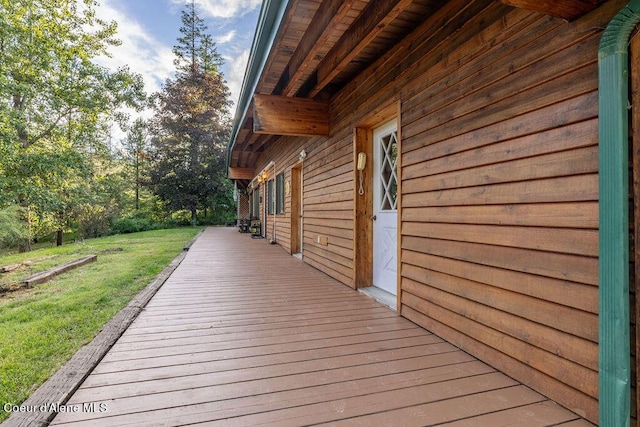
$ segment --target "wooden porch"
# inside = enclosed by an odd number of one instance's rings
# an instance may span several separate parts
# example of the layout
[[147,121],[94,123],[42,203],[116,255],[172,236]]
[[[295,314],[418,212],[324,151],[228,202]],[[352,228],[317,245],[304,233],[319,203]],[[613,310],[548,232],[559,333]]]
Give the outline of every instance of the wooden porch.
[[386,307],[332,279],[283,251],[281,247],[230,229],[210,228],[192,245],[185,259],[130,327],[71,398],[67,405],[88,403],[84,411],[60,413],[51,425],[90,425],[94,426],[199,424],[233,426],[277,425],[282,426],[329,424],[379,426],[383,425],[414,426],[436,425],[475,426],[523,425],[530,426],[589,426],[588,422],[403,318]]

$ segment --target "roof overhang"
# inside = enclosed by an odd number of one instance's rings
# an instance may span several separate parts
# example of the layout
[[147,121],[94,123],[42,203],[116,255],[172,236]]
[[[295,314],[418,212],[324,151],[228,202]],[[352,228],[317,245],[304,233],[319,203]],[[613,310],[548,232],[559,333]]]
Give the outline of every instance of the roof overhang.
[[288,0],[264,0],[262,6],[258,20],[241,90],[239,97],[230,138],[227,149],[227,167],[230,167],[230,163],[231,153],[234,147],[240,128],[247,119],[247,113],[250,107],[252,97],[256,90],[260,76],[262,75],[267,59],[275,40],[281,22],[288,4]]
[[[309,137],[328,136],[330,132],[330,100],[364,70],[373,66],[415,29],[429,30],[423,26],[440,15],[461,15],[500,3],[489,0],[374,0],[265,0],[262,7],[233,124],[230,140],[227,149],[227,168],[256,169],[262,152],[284,135]],[[535,11],[567,20],[573,20],[595,9],[607,0],[500,0],[502,7],[516,7]]]

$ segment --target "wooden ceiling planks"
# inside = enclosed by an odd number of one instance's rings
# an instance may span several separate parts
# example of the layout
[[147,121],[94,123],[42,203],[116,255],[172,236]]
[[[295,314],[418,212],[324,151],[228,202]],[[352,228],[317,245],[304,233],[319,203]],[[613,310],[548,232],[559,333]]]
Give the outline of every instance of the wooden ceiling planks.
[[282,74],[280,81],[276,89],[275,94],[283,94],[287,96],[293,96],[299,88],[307,70],[313,66],[317,62],[322,50],[326,48],[327,43],[332,34],[336,31],[340,23],[344,20],[346,15],[350,10],[354,0],[342,1],[344,0],[330,0],[323,2],[313,18],[314,25],[304,34],[301,41],[290,60],[285,73]]
[[558,17],[570,21],[574,20],[595,9],[605,1],[601,0],[566,0],[562,1],[552,0],[500,0],[505,4],[516,7],[535,11],[552,16]]
[[411,4],[411,0],[380,0],[369,4],[362,12],[359,17],[327,55],[319,65],[316,74],[317,83],[309,94],[310,98],[316,96],[337,75],[357,57],[359,53],[383,31],[384,27],[390,23],[406,8]]
[[[257,93],[300,97],[327,100],[359,73],[383,55],[409,32],[441,6],[443,2],[436,0],[382,0],[378,1],[364,0],[291,0],[282,25],[278,31],[276,40],[258,82]],[[257,138],[252,129],[254,108],[250,107],[236,139],[230,167],[253,167],[257,157],[254,150],[260,150],[274,139]],[[246,155],[236,156],[235,151],[250,151]]]

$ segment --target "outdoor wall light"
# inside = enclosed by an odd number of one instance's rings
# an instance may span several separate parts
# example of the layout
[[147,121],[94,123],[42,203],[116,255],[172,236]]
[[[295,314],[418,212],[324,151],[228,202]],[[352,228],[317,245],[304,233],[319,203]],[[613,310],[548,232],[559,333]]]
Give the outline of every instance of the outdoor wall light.
[[304,150],[302,150],[299,155],[299,158],[301,161],[305,159],[307,155],[307,152]]

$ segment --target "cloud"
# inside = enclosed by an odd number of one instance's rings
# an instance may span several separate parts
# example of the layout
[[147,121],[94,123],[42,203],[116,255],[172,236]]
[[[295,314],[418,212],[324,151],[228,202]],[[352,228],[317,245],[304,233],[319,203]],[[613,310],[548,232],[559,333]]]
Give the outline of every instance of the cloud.
[[97,9],[97,16],[108,21],[118,21],[118,29],[117,38],[121,40],[122,44],[110,48],[111,57],[99,58],[98,63],[110,69],[114,69],[128,65],[131,71],[142,75],[145,85],[145,90],[150,93],[160,90],[162,83],[174,73],[173,57],[172,49],[158,41],[137,22],[111,6],[109,1],[103,1]]
[[250,50],[248,48],[233,57],[229,56],[224,56],[225,63],[229,71],[225,75],[228,86],[231,92],[231,97],[235,107],[239,97],[242,85],[249,56]]
[[[261,0],[196,0],[196,3],[203,14],[215,18],[230,18],[242,16],[258,8],[261,4]],[[185,0],[170,0],[175,4],[182,6],[185,4]]]
[[[105,56],[95,59],[98,64],[112,70],[127,66],[131,72],[136,73],[142,76],[147,94],[160,91],[165,80],[173,75],[175,70],[173,64],[174,55],[170,47],[163,44],[147,31],[140,23],[116,9],[110,0],[103,0],[96,9],[96,16],[109,22],[115,20],[118,24],[118,31],[116,37],[121,41],[121,45],[109,47],[110,58]],[[133,119],[137,117],[150,118],[154,112],[148,109],[140,112],[127,108],[122,110]],[[114,141],[120,141],[126,139],[126,133],[115,125],[112,129],[112,137]]]
[[217,45],[228,43],[235,39],[236,34],[236,30],[232,30],[225,34],[216,36],[214,41]]

